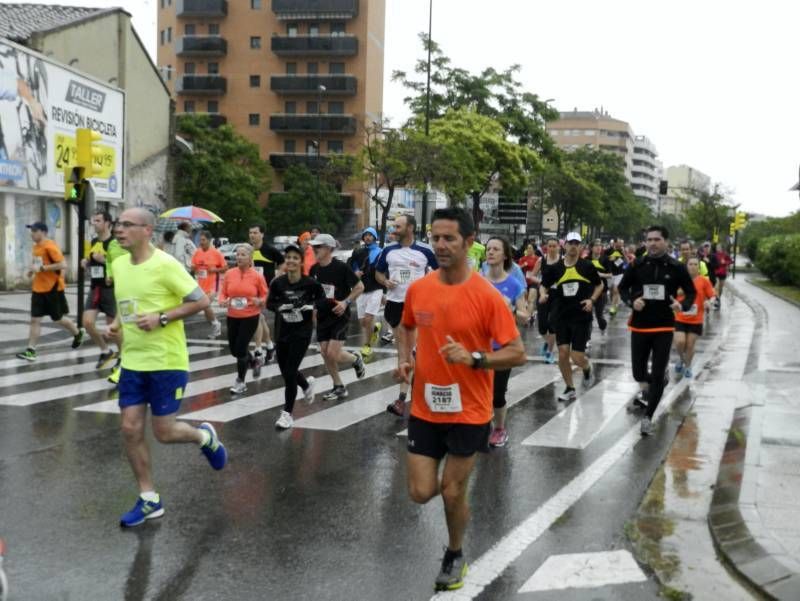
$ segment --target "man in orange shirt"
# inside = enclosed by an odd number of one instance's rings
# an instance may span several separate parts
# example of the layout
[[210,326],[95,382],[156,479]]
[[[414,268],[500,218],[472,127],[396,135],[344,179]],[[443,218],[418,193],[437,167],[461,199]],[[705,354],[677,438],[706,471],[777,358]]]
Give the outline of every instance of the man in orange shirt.
[[[471,216],[461,207],[435,210],[432,220],[432,241],[439,269],[412,283],[407,293],[400,326],[397,331],[399,360],[395,376],[409,383],[414,370],[411,411],[408,428],[408,483],[411,499],[422,505],[441,493],[444,502],[449,541],[435,585],[435,590],[453,590],[461,587],[468,567],[461,550],[469,513],[466,495],[468,481],[476,460],[476,451],[487,452],[493,408],[493,369],[509,369],[526,363],[525,350],[513,317],[501,295],[467,263],[467,253],[475,239],[475,228]],[[437,471],[443,458],[445,462],[441,480]],[[501,348],[492,352],[492,340]],[[416,356],[411,355],[416,343]]]
[[[703,330],[705,302],[716,298],[715,290],[709,279],[700,273],[700,259],[696,257],[690,257],[686,264],[689,274],[693,279],[696,295],[693,304],[689,311],[676,313],[675,320],[674,344],[680,360],[674,365],[676,373],[688,379],[693,377],[691,366],[695,352],[695,346],[698,337],[702,336]],[[683,299],[683,295],[676,297],[680,303]]]
[[84,334],[67,315],[69,310],[65,294],[65,283],[62,271],[66,269],[66,262],[60,249],[56,243],[47,237],[48,229],[46,223],[36,222],[27,226],[31,231],[31,236],[33,243],[33,261],[27,273],[32,280],[31,317],[28,346],[25,351],[17,353],[16,357],[33,362],[38,358],[35,348],[41,332],[41,319],[46,315],[63,327],[73,336],[72,349],[78,348],[83,341]]
[[222,254],[212,244],[212,236],[209,231],[203,230],[199,237],[200,246],[196,249],[192,256],[192,271],[200,287],[209,298],[210,303],[204,310],[204,315],[213,329],[208,338],[217,338],[221,333],[221,325],[211,306],[219,289],[220,281],[220,274],[227,270],[227,264]]

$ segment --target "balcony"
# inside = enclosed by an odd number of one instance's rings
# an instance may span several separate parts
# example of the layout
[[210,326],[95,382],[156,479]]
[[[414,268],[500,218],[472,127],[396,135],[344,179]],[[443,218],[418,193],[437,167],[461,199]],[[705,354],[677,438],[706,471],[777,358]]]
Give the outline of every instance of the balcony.
[[180,119],[180,118],[188,115],[206,117],[208,122],[209,127],[215,129],[223,125],[227,124],[227,118],[225,115],[218,113],[176,113],[176,118]]
[[[340,193],[339,196],[337,206],[335,207],[337,210],[348,211],[354,210],[354,198],[353,194]],[[287,192],[271,192],[269,195],[269,202],[286,196]]]
[[297,165],[303,165],[311,171],[315,171],[327,164],[330,155],[324,154],[318,157],[315,153],[272,153],[269,157],[270,164],[274,169],[281,170]]
[[357,16],[359,7],[358,0],[272,0],[272,10],[279,20],[309,20],[332,19],[351,19]]
[[189,94],[198,95],[217,96],[225,94],[227,90],[227,82],[226,78],[218,75],[184,75],[177,78],[175,91],[179,94]]
[[179,18],[222,18],[227,16],[228,10],[228,5],[227,0],[176,0],[176,16]]
[[210,35],[206,36],[182,36],[177,39],[176,48],[176,55],[182,57],[224,57],[227,53],[227,40],[219,36]]
[[280,133],[315,133],[319,132],[333,134],[352,135],[356,133],[356,118],[352,115],[314,114],[275,114],[270,117],[270,129]]
[[326,88],[322,96],[345,95],[352,96],[357,93],[357,80],[354,75],[342,75],[291,75],[271,76],[270,81],[270,89],[278,94],[291,95],[303,94],[307,95],[318,94],[320,84]]
[[355,56],[358,52],[358,38],[352,35],[329,35],[312,36],[308,35],[296,36],[272,36],[271,41],[271,49],[277,56]]

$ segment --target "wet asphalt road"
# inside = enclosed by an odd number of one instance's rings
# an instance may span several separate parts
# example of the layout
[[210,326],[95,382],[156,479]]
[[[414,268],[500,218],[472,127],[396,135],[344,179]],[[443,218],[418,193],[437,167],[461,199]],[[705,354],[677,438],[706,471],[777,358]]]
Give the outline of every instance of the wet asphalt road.
[[[117,518],[133,504],[137,491],[122,448],[113,392],[94,369],[95,348],[63,356],[68,347],[50,347],[35,365],[21,365],[10,355],[0,355],[0,535],[10,547],[6,563],[14,600],[177,600],[256,599],[405,600],[430,599],[447,533],[440,499],[421,507],[409,501],[406,490],[404,421],[382,410],[395,397],[390,372],[393,356],[389,348],[376,352],[365,379],[348,385],[350,396],[337,411],[318,394],[314,405],[298,400],[293,431],[278,433],[273,427],[282,403],[281,380],[268,369],[240,401],[230,399],[235,367],[223,346],[205,341],[206,325],[195,321],[188,327],[193,373],[181,414],[212,421],[229,451],[230,463],[223,472],[213,472],[194,445],[164,446],[150,438],[155,480],[167,514],[134,530],[120,531]],[[658,598],[658,586],[649,578],[599,586],[554,590],[565,578],[541,573],[539,591],[518,592],[552,555],[631,550],[624,529],[670,444],[691,397],[690,387],[667,388],[667,401],[675,401],[658,422],[656,436],[639,441],[636,418],[625,411],[624,403],[633,395],[624,312],[602,337],[595,328],[592,355],[599,382],[567,407],[555,399],[562,386],[556,366],[545,366],[538,357],[513,372],[508,418],[510,444],[479,458],[470,493],[472,516],[464,547],[473,571],[463,592],[439,596],[452,599],[637,600]],[[700,350],[712,350],[726,314],[712,313]],[[302,366],[306,374],[325,376],[318,354],[311,352]],[[532,328],[524,331],[529,355],[536,355],[541,340]],[[355,327],[347,344],[360,343]]]

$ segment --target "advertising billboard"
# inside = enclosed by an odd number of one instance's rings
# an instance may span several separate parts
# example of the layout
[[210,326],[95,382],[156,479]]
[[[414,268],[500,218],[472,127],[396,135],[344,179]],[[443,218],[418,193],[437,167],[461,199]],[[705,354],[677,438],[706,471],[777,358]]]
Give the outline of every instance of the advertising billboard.
[[124,188],[124,119],[125,99],[124,92],[95,80],[15,44],[0,39],[0,188],[62,196],[64,188],[64,169],[76,165],[76,128],[87,128],[97,131],[101,136],[100,147],[103,153],[97,158],[99,173],[92,180],[98,199],[122,199]]

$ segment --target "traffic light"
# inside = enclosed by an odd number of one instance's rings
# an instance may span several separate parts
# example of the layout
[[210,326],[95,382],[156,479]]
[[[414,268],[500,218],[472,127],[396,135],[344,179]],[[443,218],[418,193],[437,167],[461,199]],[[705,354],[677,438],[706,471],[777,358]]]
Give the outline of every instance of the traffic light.
[[77,167],[68,167],[64,168],[64,198],[67,202],[78,203],[82,203],[84,196],[84,168],[75,166]]
[[735,229],[738,230],[744,229],[747,224],[747,217],[746,213],[742,212],[737,212],[734,221]]
[[83,169],[84,178],[89,179],[103,174],[104,153],[99,144],[101,137],[99,133],[93,130],[79,127],[76,131],[77,143],[77,166]]

